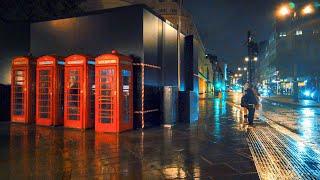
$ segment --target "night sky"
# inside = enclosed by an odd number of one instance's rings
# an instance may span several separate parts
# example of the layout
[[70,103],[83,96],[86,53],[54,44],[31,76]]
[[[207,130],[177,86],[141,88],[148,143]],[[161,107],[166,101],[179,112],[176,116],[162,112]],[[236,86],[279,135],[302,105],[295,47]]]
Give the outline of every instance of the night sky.
[[247,51],[245,45],[247,33],[249,29],[253,31],[255,36],[256,41],[266,40],[270,37],[272,30],[273,15],[276,7],[282,1],[278,0],[184,0],[184,7],[191,12],[195,24],[196,24],[202,40],[209,52],[217,55],[221,59],[234,67],[243,62],[243,58],[246,54]]

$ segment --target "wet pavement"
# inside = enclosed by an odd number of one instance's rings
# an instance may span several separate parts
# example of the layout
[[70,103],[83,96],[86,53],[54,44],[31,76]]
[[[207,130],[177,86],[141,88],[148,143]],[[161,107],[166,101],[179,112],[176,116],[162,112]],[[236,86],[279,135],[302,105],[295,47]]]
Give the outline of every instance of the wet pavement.
[[302,142],[292,138],[289,136],[274,128],[270,128],[269,126],[259,126],[259,127],[252,129],[248,132],[248,136],[249,146],[258,171],[261,179],[289,179],[287,180],[296,179],[320,179],[320,154],[311,147],[306,145]]
[[[247,131],[248,142],[250,150],[258,172],[261,179],[320,179],[320,151],[317,136],[319,133],[319,129],[317,123],[319,123],[319,119],[315,113],[318,109],[286,107],[286,106],[266,101],[262,101],[262,108],[257,112],[259,120],[254,120],[255,126]],[[228,103],[239,108],[241,94],[231,94],[228,99]]]
[[189,125],[176,125],[172,129],[158,127],[149,129],[126,132],[119,135],[103,133],[96,134],[93,130],[83,131],[68,129],[61,127],[52,128],[6,123],[0,123],[0,179],[35,179],[125,179],[225,179],[259,179],[250,151],[247,141],[246,129],[241,120],[239,110],[232,106],[227,105],[225,97],[221,99],[214,99],[200,100],[200,120],[196,123]]
[[[303,107],[291,106],[277,103],[268,101],[262,99],[261,104],[262,102],[262,108],[257,112],[262,116],[284,127],[297,134],[304,141],[315,145],[320,146],[320,108],[314,107]],[[231,102],[240,105],[241,94],[231,94],[228,100]]]
[[309,143],[313,143],[320,146],[320,108],[312,107],[296,107],[288,106],[276,103],[271,103],[267,101],[263,101],[263,115],[267,118],[295,132],[302,138]]

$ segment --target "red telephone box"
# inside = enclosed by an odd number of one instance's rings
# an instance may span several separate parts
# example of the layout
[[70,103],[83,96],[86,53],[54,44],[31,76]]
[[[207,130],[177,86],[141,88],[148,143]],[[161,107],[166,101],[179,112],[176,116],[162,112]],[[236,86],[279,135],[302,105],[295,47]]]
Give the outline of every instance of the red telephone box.
[[32,59],[28,57],[18,57],[13,59],[12,63],[11,86],[11,122],[28,123],[34,123],[35,107],[35,77],[36,71],[35,73],[36,62]]
[[38,58],[37,60],[36,95],[36,125],[54,126],[63,124],[63,87],[64,75],[63,77],[64,69],[64,62],[59,60],[56,56],[50,56],[46,55]]
[[96,69],[95,67],[96,74],[95,83],[96,87],[95,106],[96,104],[95,115],[95,130],[98,132],[120,132],[134,128],[133,127],[133,100],[132,77],[132,60],[127,56],[121,55],[114,51],[113,50],[112,54],[106,54],[99,56],[95,59],[96,63]]
[[90,61],[87,56],[75,54],[65,58],[65,71],[64,102],[64,126],[66,127],[82,129],[92,128],[94,125],[94,61]]

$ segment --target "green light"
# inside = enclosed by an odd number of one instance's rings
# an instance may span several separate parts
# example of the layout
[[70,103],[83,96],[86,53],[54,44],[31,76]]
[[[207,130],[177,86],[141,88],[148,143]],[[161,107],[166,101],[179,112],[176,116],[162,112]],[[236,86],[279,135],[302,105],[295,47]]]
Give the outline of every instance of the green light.
[[215,85],[217,89],[220,89],[222,85],[221,84],[219,81],[218,83],[215,84],[217,85]]
[[290,1],[289,6],[291,9],[295,9],[295,5],[292,1],[291,3]]

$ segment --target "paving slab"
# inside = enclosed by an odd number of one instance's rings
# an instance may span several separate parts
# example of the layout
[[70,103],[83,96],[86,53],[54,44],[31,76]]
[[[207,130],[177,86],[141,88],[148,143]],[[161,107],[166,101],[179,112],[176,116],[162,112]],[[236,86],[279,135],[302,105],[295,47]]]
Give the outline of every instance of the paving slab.
[[231,106],[226,105],[226,100],[222,99],[208,99],[200,101],[200,118],[198,122],[190,125],[178,124],[172,128],[157,127],[141,130],[136,130],[125,132],[119,135],[106,133],[96,133],[92,130],[82,131],[60,127],[41,127],[33,125],[25,125],[9,123],[0,123],[0,150],[1,154],[0,161],[0,179],[37,179],[113,179],[258,179],[257,173],[246,139],[246,133],[236,119],[238,115]]

